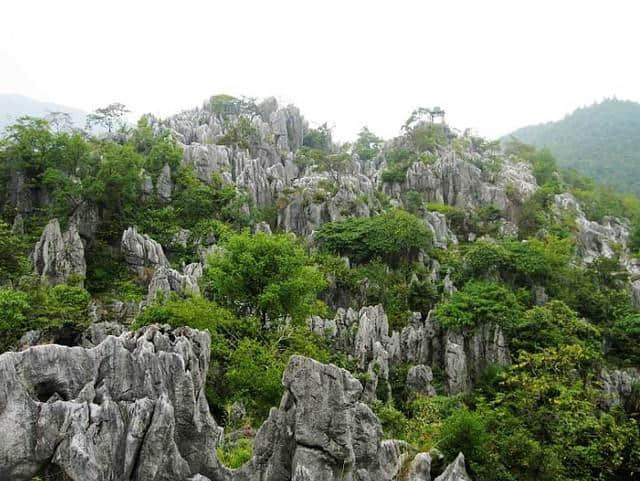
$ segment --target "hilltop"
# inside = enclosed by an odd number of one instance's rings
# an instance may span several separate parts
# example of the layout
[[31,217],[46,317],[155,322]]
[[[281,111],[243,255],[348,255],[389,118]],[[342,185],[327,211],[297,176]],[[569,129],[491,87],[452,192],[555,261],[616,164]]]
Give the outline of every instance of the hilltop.
[[526,143],[542,148],[546,147],[550,149],[562,167],[572,168],[601,182],[616,187],[615,189],[640,193],[640,104],[635,102],[620,100],[614,98],[580,108],[558,121],[524,127],[514,131],[511,135]]

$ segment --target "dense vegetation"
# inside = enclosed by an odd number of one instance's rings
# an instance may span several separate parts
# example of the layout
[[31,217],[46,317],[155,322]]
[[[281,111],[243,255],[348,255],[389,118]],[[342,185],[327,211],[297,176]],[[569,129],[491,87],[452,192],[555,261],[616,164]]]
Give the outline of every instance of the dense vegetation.
[[[88,323],[91,299],[140,302],[145,295],[145,282],[126,270],[118,248],[123,229],[133,224],[167,248],[167,256],[174,267],[197,260],[205,238],[218,246],[208,257],[199,296],[172,294],[158,297],[138,314],[131,328],[157,323],[206,329],[211,335],[211,359],[206,395],[215,418],[232,433],[242,430],[247,436],[226,440],[218,453],[223,461],[234,467],[249,459],[252,435],[282,394],[281,376],[290,354],[298,353],[356,371],[355,361],[333,347],[329,339],[310,332],[304,321],[313,314],[330,318],[335,307],[383,304],[393,330],[406,327],[411,311],[425,318],[432,312],[440,326],[468,336],[487,323],[503,328],[514,359],[512,366],[490,367],[470,393],[444,397],[440,372],[434,372],[439,396],[428,397],[409,392],[405,384],[407,365],[394,365],[390,377],[391,396],[381,393],[373,404],[388,436],[406,439],[415,450],[440,449],[449,461],[463,450],[474,479],[482,481],[632,479],[640,469],[639,389],[636,385],[626,403],[607,410],[597,376],[603,367],[639,366],[640,316],[632,309],[627,280],[616,257],[585,265],[575,260],[575,218],[558,216],[551,208],[554,194],[570,191],[580,200],[588,218],[599,220],[605,215],[628,216],[634,223],[640,219],[639,199],[597,186],[593,181],[574,172],[560,171],[552,154],[514,141],[505,147],[506,152],[531,163],[540,189],[520,205],[519,238],[500,237],[498,228],[505,214],[493,205],[467,211],[448,205],[427,203],[419,192],[404,193],[402,205],[391,206],[380,192],[382,210],[369,217],[349,217],[322,225],[311,238],[303,239],[289,233],[252,233],[250,227],[269,216],[253,206],[245,194],[215,174],[207,183],[180,162],[181,151],[168,132],[153,129],[145,116],[133,130],[118,124],[118,114],[106,108],[109,134],[97,138],[82,132],[58,131],[45,121],[25,118],[10,128],[0,144],[0,181],[5,186],[21,171],[36,199],[31,213],[24,221],[24,232],[10,227],[16,218],[14,209],[3,207],[0,232],[0,351],[12,348],[23,333],[37,328],[69,344]],[[386,144],[365,128],[355,143],[341,150],[333,147],[327,125],[308,131],[295,160],[302,168],[313,167],[339,177],[355,153],[365,162],[386,162],[382,183],[400,182],[414,162],[432,163],[444,149],[490,153],[497,145],[476,138],[454,134],[448,127],[421,122],[418,111],[406,124],[402,136]],[[58,217],[63,224],[85,202],[98,210],[101,221],[93,238],[86,239],[87,278],[47,287],[33,273],[28,254],[49,218]],[[445,248],[434,247],[432,233],[421,217],[428,210],[442,213],[462,242]],[[170,202],[141,190],[145,175],[155,181],[167,164],[175,187]],[[234,121],[223,142],[238,149],[250,146],[254,133],[249,122]],[[221,116],[253,111],[252,102],[220,96],[212,98],[212,108]],[[441,273],[448,272],[458,291],[448,294],[443,276],[434,277],[423,259],[437,260]],[[487,154],[483,172],[499,169],[497,157]],[[189,237],[181,245],[172,239],[187,228]],[[470,232],[489,237],[475,242],[465,242]],[[640,249],[640,230],[634,230],[631,245]],[[2,206],[10,206],[11,199],[1,198]],[[547,302],[537,299],[543,289]]]
[[640,104],[633,102],[614,99],[605,99],[600,103],[580,108],[559,121],[525,127],[515,131],[512,135],[523,141],[541,148],[546,146],[557,157],[562,167],[573,168],[580,172],[618,189],[640,193],[640,116]]

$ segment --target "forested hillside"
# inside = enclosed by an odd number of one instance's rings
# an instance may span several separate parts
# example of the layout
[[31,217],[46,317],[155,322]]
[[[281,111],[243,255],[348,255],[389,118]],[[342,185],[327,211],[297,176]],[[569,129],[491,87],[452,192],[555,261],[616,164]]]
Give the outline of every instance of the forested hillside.
[[640,103],[614,99],[605,100],[590,106],[580,108],[559,121],[525,127],[515,131],[512,135],[520,140],[541,148],[549,148],[558,160],[561,167],[572,168],[620,191],[629,191],[640,194]]
[[[133,129],[122,121],[122,105],[109,106],[89,118],[105,131],[98,136],[80,130],[56,129],[46,120],[24,117],[7,129],[0,146],[0,351],[22,351],[0,356],[0,371],[13,388],[0,391],[0,425],[12,441],[0,446],[0,479],[77,479],[97,472],[123,480],[131,473],[159,473],[157,479],[202,480],[296,479],[413,480],[460,480],[465,469],[477,481],[635,480],[640,469],[640,260],[640,199],[601,186],[576,172],[560,170],[553,154],[513,140],[502,145],[433,121],[424,108],[415,110],[396,139],[381,139],[365,127],[352,143],[335,143],[327,126],[311,127],[295,106],[218,94],[199,107],[165,119],[143,116]],[[584,125],[583,142],[594,142],[590,111],[616,125],[622,111],[632,118],[635,104],[610,101],[568,116],[562,127]],[[631,132],[616,130],[615,143],[631,170]],[[78,347],[73,350],[32,348],[51,343]],[[123,444],[111,442],[113,432],[122,433]],[[598,142],[603,157],[609,143]]]

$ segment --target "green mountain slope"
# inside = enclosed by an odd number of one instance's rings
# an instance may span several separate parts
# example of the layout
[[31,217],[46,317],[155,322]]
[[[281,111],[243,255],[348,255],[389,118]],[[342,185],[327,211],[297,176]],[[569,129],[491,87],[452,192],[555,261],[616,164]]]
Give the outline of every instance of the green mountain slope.
[[571,167],[604,183],[615,186],[619,190],[625,190],[640,193],[640,103],[606,98],[603,102],[580,108],[559,121],[525,127],[515,131],[512,135],[524,142],[540,147],[548,147],[557,158],[562,167]]

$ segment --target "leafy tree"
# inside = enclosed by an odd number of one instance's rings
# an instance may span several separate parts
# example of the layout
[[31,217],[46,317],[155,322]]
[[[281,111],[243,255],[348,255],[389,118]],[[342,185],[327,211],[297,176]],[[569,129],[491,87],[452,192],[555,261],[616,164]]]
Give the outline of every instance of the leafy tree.
[[332,141],[331,131],[326,122],[317,128],[310,128],[305,134],[303,138],[303,146],[313,149],[323,150],[327,151],[331,149]]
[[125,125],[124,116],[130,111],[127,110],[125,105],[116,102],[108,105],[108,106],[96,109],[95,111],[87,116],[87,128],[90,128],[94,126],[99,126],[105,128],[110,134]]
[[229,128],[228,127],[224,135],[217,140],[218,144],[230,146],[243,149],[249,149],[255,141],[254,139],[258,132],[251,122],[249,118],[245,117],[238,117]]
[[248,408],[260,418],[266,418],[270,408],[278,404],[282,395],[283,387],[281,382],[283,370],[285,366],[284,361],[277,356],[272,349],[251,339],[243,339],[231,355],[229,367],[224,376],[224,380],[231,389],[233,399],[240,400],[249,403]]
[[357,154],[361,160],[366,161],[371,160],[377,156],[380,152],[383,144],[383,140],[374,134],[365,126],[359,131],[357,139],[353,147],[353,153]]
[[478,281],[467,282],[462,288],[451,295],[451,297],[437,306],[434,313],[439,324],[444,327],[456,329],[473,328],[482,324],[491,323],[503,327],[510,327],[514,325],[522,312],[522,307],[514,293],[502,285],[494,282]]
[[8,288],[0,288],[0,352],[4,352],[15,341],[28,325],[31,309],[28,294]]
[[429,250],[432,242],[432,233],[424,223],[414,216],[404,211],[397,209],[391,209],[379,215],[369,218],[352,218],[342,221],[325,224],[318,229],[315,238],[320,246],[334,253],[347,256],[354,262],[360,264],[379,258],[391,265],[397,265],[404,260],[410,260],[416,256],[420,249]]
[[445,419],[440,429],[437,443],[437,447],[442,451],[448,461],[452,461],[461,452],[465,454],[465,459],[469,464],[472,469],[479,464],[484,464],[488,457],[489,434],[485,417],[477,412],[470,411],[465,408],[462,408],[455,411]]
[[210,257],[205,275],[208,288],[216,301],[232,309],[238,314],[254,313],[262,319],[263,324],[279,321],[289,317],[295,321],[302,321],[311,314],[318,311],[317,295],[326,284],[322,276],[302,247],[295,238],[285,234],[275,235],[242,233],[231,237],[224,245],[224,251],[217,255]]
[[239,225],[243,225],[246,221],[246,216],[242,213],[242,208],[245,201],[244,197],[238,193],[234,185],[224,183],[219,175],[214,174],[208,185],[198,179],[192,169],[181,169],[176,180],[176,192],[172,205],[182,226],[186,228],[192,228],[201,220],[214,218]]
[[0,285],[6,282],[14,279],[29,271],[29,263],[25,255],[25,250],[22,242],[20,238],[12,233],[8,225],[0,220]]
[[87,198],[104,208],[116,213],[124,214],[137,207],[140,194],[140,188],[141,182],[140,173],[144,160],[129,143],[123,146],[112,142],[105,142],[100,145],[98,151],[93,155],[99,155],[100,159],[97,165],[97,170],[94,177],[90,179],[86,187],[86,194]]
[[599,329],[583,319],[579,319],[573,311],[561,301],[554,300],[543,306],[538,306],[526,312],[515,324],[512,331],[512,345],[514,349],[523,349],[529,352],[535,352],[545,349],[559,346],[565,344],[572,344],[585,343],[597,349],[601,341],[601,337]]
[[338,184],[340,179],[340,175],[345,173],[351,162],[351,156],[345,152],[328,152],[322,149],[303,147],[296,153],[296,162],[300,167],[314,166],[320,171],[326,172],[330,174],[334,182]]

